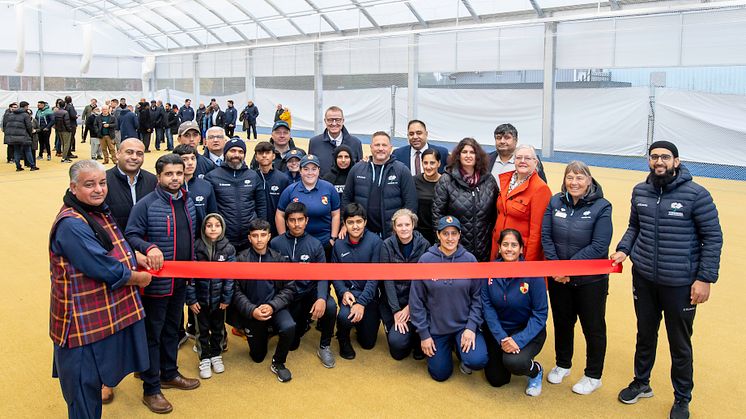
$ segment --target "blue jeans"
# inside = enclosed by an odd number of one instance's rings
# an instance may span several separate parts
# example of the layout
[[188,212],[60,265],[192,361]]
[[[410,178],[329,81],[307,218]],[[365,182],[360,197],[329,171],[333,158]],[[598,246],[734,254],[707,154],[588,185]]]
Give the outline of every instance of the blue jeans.
[[32,150],[31,145],[23,145],[17,144],[13,146],[14,156],[14,161],[17,169],[22,169],[22,166],[20,162],[23,157],[31,167],[35,167],[36,163],[35,164],[34,156]]
[[464,330],[459,332],[443,335],[432,335],[436,349],[434,356],[427,359],[428,371],[433,379],[437,381],[445,381],[450,377],[453,371],[453,367],[452,350],[455,348],[459,357],[465,366],[473,370],[479,370],[483,368],[487,365],[488,359],[486,344],[481,331],[476,331],[475,345],[475,349],[470,349],[468,353],[463,352],[460,347],[461,338]]
[[170,128],[165,128],[165,130],[166,146],[167,150],[173,150],[173,133],[172,133]]
[[155,134],[156,143],[155,144],[155,148],[160,151],[160,146],[163,141],[165,132],[165,128],[154,128]]

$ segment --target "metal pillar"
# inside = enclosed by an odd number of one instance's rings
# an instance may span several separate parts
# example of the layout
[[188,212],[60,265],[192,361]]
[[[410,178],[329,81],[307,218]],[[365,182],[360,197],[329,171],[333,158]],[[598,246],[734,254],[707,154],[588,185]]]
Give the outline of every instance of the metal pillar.
[[38,43],[39,65],[40,89],[42,92],[45,91],[45,75],[44,66],[43,31],[43,27],[42,10],[40,7],[37,11],[38,25],[37,23],[38,35]]
[[390,88],[391,93],[390,97],[391,107],[391,120],[390,131],[389,133],[391,138],[394,138],[396,133],[395,131],[396,125],[396,96],[397,86],[393,84]]
[[200,98],[200,87],[199,64],[199,54],[192,54],[193,66],[193,90],[194,98],[192,98],[195,110],[199,106]]
[[255,83],[254,68],[253,49],[246,49],[246,75],[245,79],[246,103],[249,100],[254,100],[255,96]]
[[545,158],[551,158],[554,150],[554,129],[556,77],[556,34],[557,26],[556,22],[545,23],[544,42],[544,67],[543,90],[542,119],[542,137],[541,156]]
[[409,35],[408,50],[408,79],[407,102],[407,114],[408,120],[417,119],[417,99],[419,76],[419,41],[420,35],[416,34]]
[[314,44],[314,125],[313,123],[314,132],[320,133],[324,131],[323,117],[324,119],[323,102],[323,61],[322,56],[323,48],[322,43],[318,42]]

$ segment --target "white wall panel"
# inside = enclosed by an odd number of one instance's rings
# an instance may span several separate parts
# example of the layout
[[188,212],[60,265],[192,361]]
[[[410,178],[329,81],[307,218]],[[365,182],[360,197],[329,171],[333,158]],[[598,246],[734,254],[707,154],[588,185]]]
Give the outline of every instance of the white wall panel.
[[295,75],[295,46],[284,46],[282,47],[275,47],[273,57],[273,75],[278,76],[291,76]]
[[682,65],[746,65],[746,9],[685,14],[683,22],[683,44]]
[[540,25],[523,27],[507,28],[500,28],[499,53],[499,70],[505,71],[510,70],[534,70],[543,68],[544,28]]
[[641,67],[674,66],[679,65],[681,49],[681,15],[675,15],[653,16],[649,17],[622,19],[616,19],[616,42],[614,67]]
[[264,77],[273,75],[273,48],[259,48],[253,50],[252,54],[254,63],[254,70],[255,76]]
[[456,43],[457,37],[455,33],[447,33],[443,34],[430,34],[421,36],[419,44],[419,72],[453,72],[457,71],[456,60]]
[[340,41],[338,42],[329,42],[324,44],[322,52],[323,56],[323,74],[337,75],[350,74],[350,49],[348,41]]
[[608,20],[560,23],[557,28],[557,68],[604,68],[611,67],[613,63],[613,57],[614,41],[613,20]]
[[380,47],[379,40],[375,39],[353,40],[349,42],[350,50],[350,74],[372,74],[380,72]]
[[310,44],[304,44],[295,46],[295,75],[314,75],[314,45]]
[[457,60],[456,64],[458,71],[494,71],[498,68],[499,58],[499,39],[500,33],[498,28],[490,30],[459,32],[457,35]]
[[406,73],[408,70],[408,37],[395,37],[391,38],[382,38],[380,41],[380,69],[382,73]]

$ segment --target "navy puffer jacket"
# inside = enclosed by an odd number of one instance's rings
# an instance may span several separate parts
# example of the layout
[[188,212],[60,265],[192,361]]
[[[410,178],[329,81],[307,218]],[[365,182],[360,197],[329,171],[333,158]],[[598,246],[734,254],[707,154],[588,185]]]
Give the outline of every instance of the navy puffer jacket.
[[[612,210],[610,202],[603,198],[603,192],[601,187],[594,178],[589,193],[574,205],[571,197],[561,192],[552,197],[545,213],[542,224],[542,244],[546,260],[567,260],[606,259],[613,232],[611,217]],[[570,285],[582,285],[600,281],[609,277],[605,275],[598,275],[570,277]]]
[[[409,258],[405,258],[401,251],[398,238],[394,235],[389,236],[382,244],[380,262],[383,263],[417,263],[419,259],[427,250],[431,246],[421,233],[415,230],[413,233],[412,243],[413,247]],[[383,287],[386,300],[391,309],[392,313],[396,313],[408,305],[411,284],[410,280],[383,281]]]
[[255,171],[251,169],[244,163],[240,169],[235,170],[229,166],[227,162],[223,162],[222,166],[215,169],[206,174],[204,179],[212,184],[216,199],[218,211],[225,219],[227,224],[226,236],[238,252],[249,246],[248,239],[248,224],[256,218],[266,219],[266,200],[263,188],[263,181]]
[[369,218],[378,218],[380,224],[385,229],[381,237],[388,237],[392,232],[390,219],[396,211],[402,208],[407,208],[416,213],[418,204],[416,188],[409,169],[401,162],[392,157],[384,164],[380,179],[373,179],[374,166],[372,162],[361,161],[354,165],[348,175],[342,199],[342,207],[352,202],[356,202],[367,209],[370,196],[373,186],[373,182],[380,182],[382,196],[381,201],[381,214],[367,214]]
[[[125,235],[127,240],[134,249],[145,255],[150,248],[156,247],[162,252],[165,260],[175,260],[177,241],[188,240],[192,253],[192,261],[194,257],[193,251],[194,247],[196,209],[186,190],[182,189],[182,194],[189,223],[190,237],[177,237],[176,218],[174,211],[173,197],[158,185],[155,190],[139,200],[132,210],[129,217]],[[144,290],[144,295],[160,297],[171,295],[173,291],[174,278],[158,277],[154,276],[150,284]]]
[[681,163],[677,177],[671,183],[660,189],[656,190],[648,177],[647,181],[636,185],[632,193],[630,218],[628,228],[616,250],[629,255],[637,272],[643,277],[656,283],[667,286],[689,286],[696,280],[713,283],[717,281],[723,240],[717,209],[709,192],[703,187],[694,182],[688,169]]
[[[234,280],[230,279],[195,279],[188,284],[186,291],[186,304],[191,305],[198,302],[203,310],[208,308],[217,309],[220,303],[230,304],[232,300],[234,291]],[[230,244],[228,240],[222,237],[214,243],[211,253],[203,238],[195,241],[195,256],[197,261],[226,262],[232,262],[236,260],[236,253],[234,247]]]

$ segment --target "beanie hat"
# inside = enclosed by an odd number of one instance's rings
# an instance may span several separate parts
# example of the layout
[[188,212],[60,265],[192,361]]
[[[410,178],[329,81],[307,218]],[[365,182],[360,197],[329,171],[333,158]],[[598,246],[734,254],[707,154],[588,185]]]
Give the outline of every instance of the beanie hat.
[[649,146],[648,155],[653,149],[660,148],[669,150],[672,154],[674,158],[679,158],[679,153],[677,147],[672,143],[668,141],[655,141]]
[[233,148],[237,147],[242,149],[245,154],[246,152],[246,146],[244,141],[239,138],[234,137],[226,142],[225,147],[224,145],[223,155],[226,155],[228,151],[232,148]]

